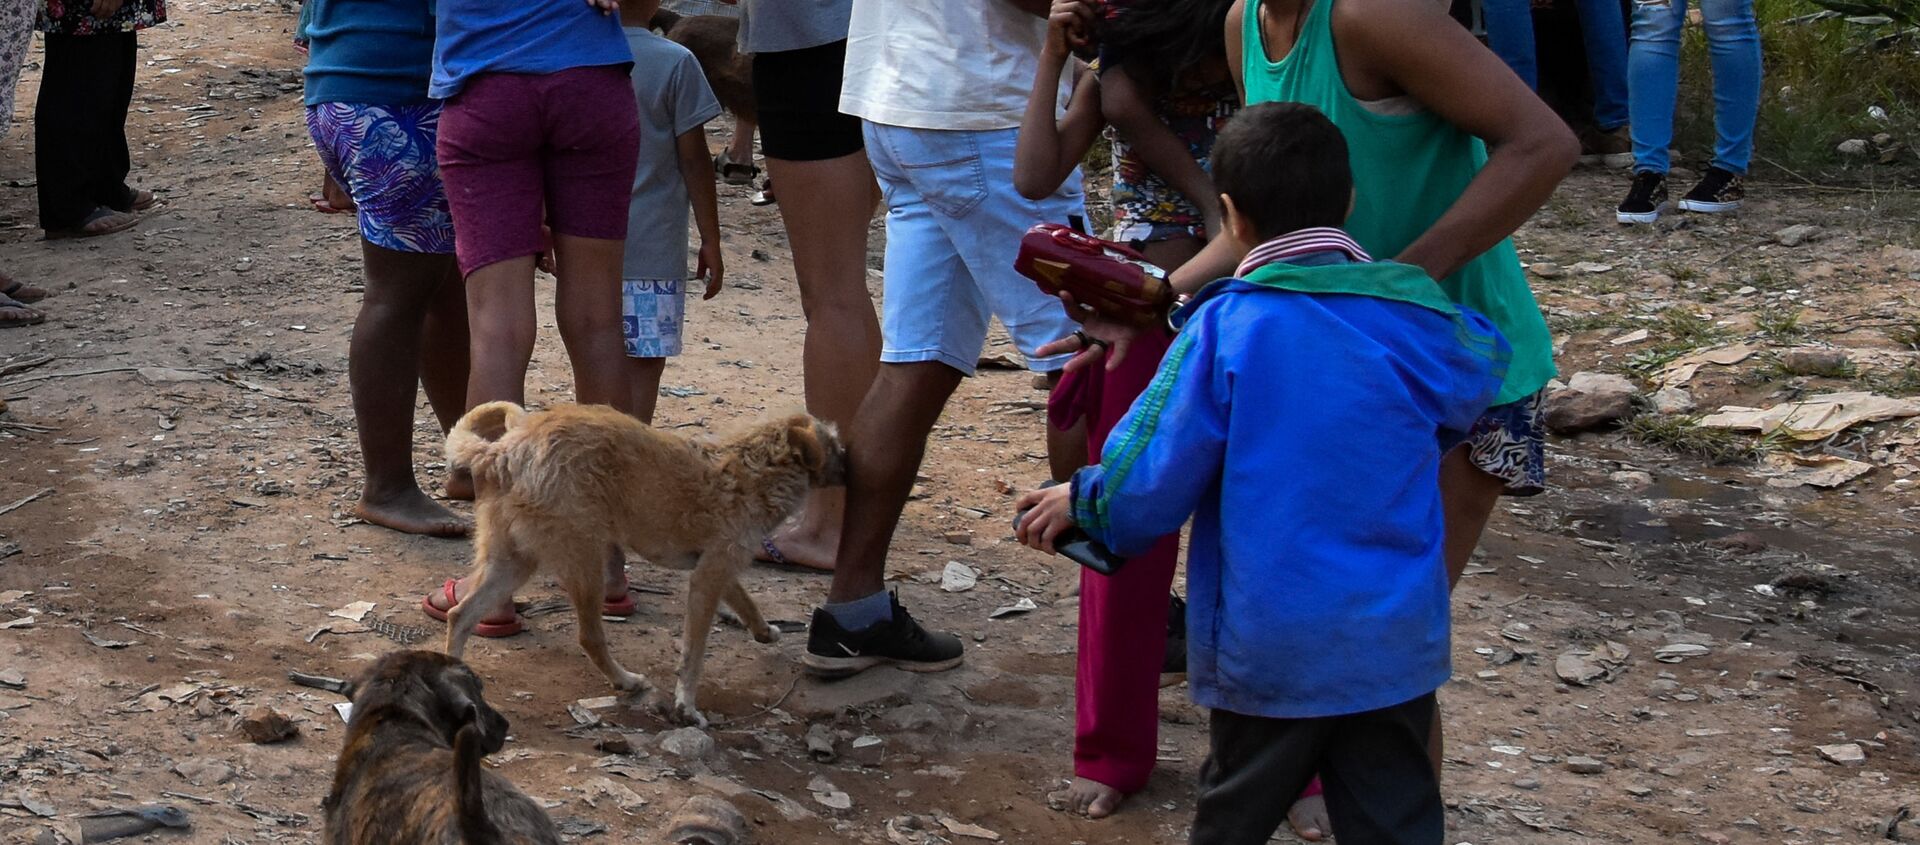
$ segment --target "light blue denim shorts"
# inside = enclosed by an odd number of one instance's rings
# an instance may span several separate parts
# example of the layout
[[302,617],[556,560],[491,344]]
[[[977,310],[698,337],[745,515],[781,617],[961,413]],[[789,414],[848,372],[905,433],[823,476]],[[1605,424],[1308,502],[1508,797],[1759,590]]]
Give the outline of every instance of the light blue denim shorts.
[[1065,223],[1085,213],[1078,169],[1055,194],[1039,201],[1027,200],[1014,189],[1012,177],[1016,130],[931,130],[864,123],[866,147],[887,204],[882,361],[890,363],[939,362],[972,376],[993,318],[999,318],[1034,372],[1059,371],[1071,356],[1036,357],[1038,347],[1072,334],[1076,328],[1061,303],[1012,269],[1022,235],[1037,222]]

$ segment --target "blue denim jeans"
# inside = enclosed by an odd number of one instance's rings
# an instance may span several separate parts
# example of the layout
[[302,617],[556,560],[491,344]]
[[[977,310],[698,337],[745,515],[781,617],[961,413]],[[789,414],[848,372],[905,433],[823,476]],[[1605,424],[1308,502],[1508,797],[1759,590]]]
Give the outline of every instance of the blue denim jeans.
[[[1749,169],[1759,105],[1761,74],[1761,48],[1753,0],[1699,0],[1710,56],[1714,100],[1716,140],[1712,165],[1742,175]],[[1634,0],[1628,64],[1635,170],[1667,173],[1678,90],[1681,40],[1687,0]]]
[[[1595,124],[1602,130],[1613,130],[1629,122],[1627,72],[1627,31],[1619,0],[1574,0],[1579,18],[1593,96]],[[1537,52],[1530,0],[1482,0],[1482,10],[1489,47],[1532,88],[1538,88]]]

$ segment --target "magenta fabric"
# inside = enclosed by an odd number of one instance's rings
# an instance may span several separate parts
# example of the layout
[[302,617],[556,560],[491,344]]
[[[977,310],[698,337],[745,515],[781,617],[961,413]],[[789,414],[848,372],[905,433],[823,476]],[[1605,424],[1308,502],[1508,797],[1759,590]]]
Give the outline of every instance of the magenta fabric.
[[595,239],[625,240],[628,198],[638,161],[637,107],[625,66],[593,66],[542,74],[483,74],[470,80],[463,90],[445,105],[439,128],[438,157],[456,229],[456,256],[463,275],[501,261],[537,254],[544,249],[541,226],[544,221],[556,234]]

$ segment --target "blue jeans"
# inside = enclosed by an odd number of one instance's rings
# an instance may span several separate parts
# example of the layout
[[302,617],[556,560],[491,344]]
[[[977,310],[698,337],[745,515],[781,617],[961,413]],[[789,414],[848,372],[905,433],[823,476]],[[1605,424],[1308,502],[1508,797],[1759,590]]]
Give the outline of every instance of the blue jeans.
[[[1699,0],[1710,54],[1714,100],[1716,140],[1712,165],[1738,175],[1749,170],[1760,96],[1761,50],[1753,0]],[[1678,90],[1681,39],[1687,0],[1634,0],[1628,64],[1635,170],[1667,173]]]
[[[1601,130],[1611,130],[1627,124],[1629,119],[1627,72],[1627,31],[1619,0],[1575,0],[1587,61],[1593,97],[1595,123]],[[1532,88],[1538,88],[1537,52],[1530,0],[1482,0],[1482,12],[1489,47]]]

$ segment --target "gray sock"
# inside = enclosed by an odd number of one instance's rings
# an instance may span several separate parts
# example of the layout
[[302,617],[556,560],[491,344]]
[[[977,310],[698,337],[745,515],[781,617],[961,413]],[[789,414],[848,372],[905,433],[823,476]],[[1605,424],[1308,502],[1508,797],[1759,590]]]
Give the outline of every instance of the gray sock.
[[891,595],[884,590],[859,599],[847,602],[825,604],[824,608],[842,628],[850,632],[862,631],[893,619]]

